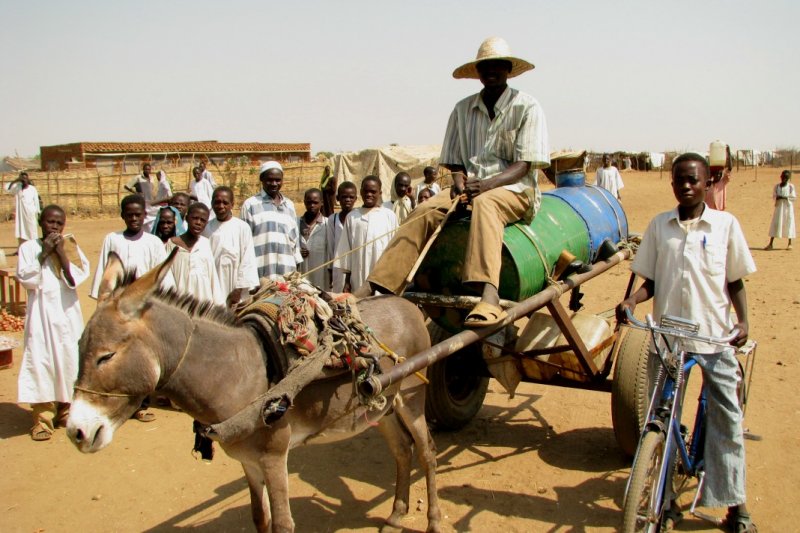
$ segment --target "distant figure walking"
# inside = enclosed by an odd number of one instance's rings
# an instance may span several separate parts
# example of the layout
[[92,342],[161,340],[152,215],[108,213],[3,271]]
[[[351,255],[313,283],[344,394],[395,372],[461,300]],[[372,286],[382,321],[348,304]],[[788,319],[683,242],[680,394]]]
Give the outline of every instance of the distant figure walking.
[[603,166],[597,169],[595,185],[603,188],[609,191],[613,196],[619,200],[621,200],[620,190],[625,187],[618,169],[612,165],[611,155],[605,153],[602,158]]
[[21,172],[17,178],[6,186],[6,191],[15,196],[16,211],[15,222],[15,235],[19,245],[30,240],[36,240],[38,236],[38,221],[39,213],[41,209],[39,195],[37,189],[32,185],[27,172]]
[[781,175],[781,181],[773,188],[774,212],[769,232],[770,240],[765,250],[773,250],[773,243],[775,238],[788,238],[788,243],[787,250],[792,250],[792,239],[796,238],[796,233],[794,213],[794,203],[796,199],[796,191],[794,185],[789,182],[792,173],[788,170],[784,170]]

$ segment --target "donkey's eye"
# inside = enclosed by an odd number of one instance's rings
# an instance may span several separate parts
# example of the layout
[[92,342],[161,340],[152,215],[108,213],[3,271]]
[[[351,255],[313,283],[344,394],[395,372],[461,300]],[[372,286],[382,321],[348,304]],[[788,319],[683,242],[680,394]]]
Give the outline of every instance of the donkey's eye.
[[96,364],[98,367],[104,363],[108,361],[114,356],[116,352],[110,352],[99,357],[97,360]]

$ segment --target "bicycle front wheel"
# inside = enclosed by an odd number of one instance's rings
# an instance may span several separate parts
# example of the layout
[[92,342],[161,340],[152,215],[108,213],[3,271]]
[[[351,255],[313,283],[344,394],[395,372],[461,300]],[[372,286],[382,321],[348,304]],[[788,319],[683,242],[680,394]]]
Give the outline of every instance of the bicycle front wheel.
[[631,471],[630,480],[623,507],[623,522],[622,531],[626,533],[643,532],[654,533],[659,531],[664,506],[662,501],[658,501],[659,488],[664,482],[659,478],[660,474],[665,443],[665,436],[662,431],[650,430],[645,433],[640,445]]

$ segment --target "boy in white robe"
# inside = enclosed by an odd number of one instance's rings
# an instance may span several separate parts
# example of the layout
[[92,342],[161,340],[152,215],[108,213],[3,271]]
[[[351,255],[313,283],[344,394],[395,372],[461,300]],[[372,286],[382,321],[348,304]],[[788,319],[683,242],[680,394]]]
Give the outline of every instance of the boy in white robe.
[[[341,236],[344,230],[344,224],[347,217],[354,207],[358,195],[358,191],[354,183],[350,182],[343,182],[338,187],[336,197],[340,207],[340,212],[331,214],[328,218],[326,233],[327,254],[330,260],[336,257],[336,249]],[[338,267],[334,265],[329,265],[328,270],[328,285],[331,289],[344,286],[344,272]]]
[[[157,266],[166,259],[166,253],[161,239],[154,235],[144,231],[144,223],[146,216],[146,203],[141,195],[135,194],[124,197],[121,203],[121,216],[127,228],[123,231],[107,233],[102,245],[97,268],[89,296],[97,300],[103,273],[107,265],[109,253],[113,252],[118,256],[126,271],[131,272],[138,278]],[[133,418],[142,422],[150,422],[155,420],[155,414],[148,410],[149,401],[146,397],[142,404],[142,408],[134,413]],[[169,274],[162,283],[162,287],[171,287],[174,283]]]
[[393,211],[397,218],[398,224],[402,224],[408,217],[416,205],[416,195],[412,193],[411,179],[409,174],[405,172],[400,172],[395,177],[393,182],[392,197],[392,201],[384,202],[383,207]]
[[616,199],[621,200],[621,195],[620,191],[624,186],[621,176],[617,168],[612,165],[611,155],[605,153],[602,158],[603,166],[597,169],[595,180],[595,185],[603,188],[609,191]]
[[33,240],[37,239],[38,233],[38,223],[39,213],[41,208],[39,195],[37,190],[32,184],[27,173],[22,171],[17,179],[7,184],[6,188],[7,192],[15,196],[15,205],[16,209],[15,222],[15,235],[19,245],[29,240]]
[[304,195],[304,204],[306,208],[304,215],[298,218],[298,229],[300,233],[300,251],[303,261],[298,267],[311,284],[328,291],[330,287],[327,283],[327,268],[321,266],[328,261],[327,230],[328,219],[322,215],[321,210],[323,203],[323,195],[320,189],[313,188],[306,191]]
[[366,281],[368,275],[386,248],[398,226],[397,217],[392,211],[380,205],[381,191],[381,182],[377,176],[366,176],[362,182],[360,192],[364,205],[350,213],[345,222],[343,233],[337,245],[335,267],[341,268],[345,273],[343,287],[333,286],[333,292],[349,292],[362,286]]
[[226,296],[226,304],[230,307],[239,302],[245,292],[259,284],[252,234],[250,228],[246,223],[232,215],[234,196],[233,190],[225,185],[215,189],[212,198],[212,205],[216,218],[208,222],[203,234],[209,241],[222,291]]
[[770,240],[764,250],[773,250],[774,238],[788,238],[788,243],[787,250],[792,250],[792,241],[796,236],[796,232],[794,212],[794,205],[796,198],[796,191],[794,185],[789,182],[792,174],[790,170],[784,170],[781,175],[780,182],[773,189],[774,212],[769,231]]
[[[120,259],[126,271],[132,272],[138,278],[157,266],[167,258],[162,241],[155,235],[143,231],[143,224],[145,217],[145,203],[141,195],[129,195],[122,199],[120,215],[126,226],[125,230],[107,234],[102,245],[97,268],[90,293],[90,297],[97,299],[102,278],[107,262],[109,253],[114,252]],[[171,286],[171,279],[167,276],[162,285],[166,287]]]
[[[33,415],[32,439],[38,441],[50,439],[55,427],[65,427],[78,370],[78,341],[83,331],[84,324],[76,287],[89,277],[89,262],[72,237],[62,235],[66,220],[65,212],[58,205],[48,205],[39,217],[43,238],[25,241],[20,247],[16,276],[26,289],[28,298],[24,338],[24,351],[18,379],[18,403],[31,403]],[[55,409],[54,417],[46,416]]]
[[415,196],[418,200],[420,194],[423,190],[428,189],[431,197],[441,192],[441,187],[436,181],[437,177],[436,170],[433,166],[428,166],[423,169],[423,175],[424,179],[423,183],[418,184],[415,191]]
[[209,214],[213,215],[211,208],[211,201],[214,189],[213,186],[209,180],[203,179],[201,171],[199,167],[194,167],[192,171],[194,179],[190,182],[190,189],[191,195],[195,197],[197,201],[205,205],[209,210]]
[[165,245],[167,255],[176,247],[178,252],[171,265],[170,269],[178,293],[191,295],[199,301],[208,301],[218,305],[225,305],[226,298],[216,270],[216,266],[209,239],[202,235],[208,223],[209,211],[204,204],[197,202],[189,206],[187,214],[188,231],[167,241]]

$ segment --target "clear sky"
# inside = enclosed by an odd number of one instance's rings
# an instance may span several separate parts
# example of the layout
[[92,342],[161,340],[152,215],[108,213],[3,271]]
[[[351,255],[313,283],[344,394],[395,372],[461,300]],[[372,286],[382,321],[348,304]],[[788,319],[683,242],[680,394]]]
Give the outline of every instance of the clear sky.
[[629,150],[703,150],[717,137],[737,148],[766,149],[800,147],[800,57],[797,30],[800,25],[800,1],[782,1],[539,1],[535,0],[363,1],[78,1],[0,0],[0,121],[0,155],[35,156],[39,146],[82,141],[174,141],[311,142],[313,152],[356,150],[390,144],[440,144],[448,115],[457,100],[481,89],[477,80],[453,80],[453,69],[474,58],[481,40],[491,35],[505,37],[515,54],[536,64],[536,69],[511,80],[509,84],[537,97],[546,112],[552,149]]

